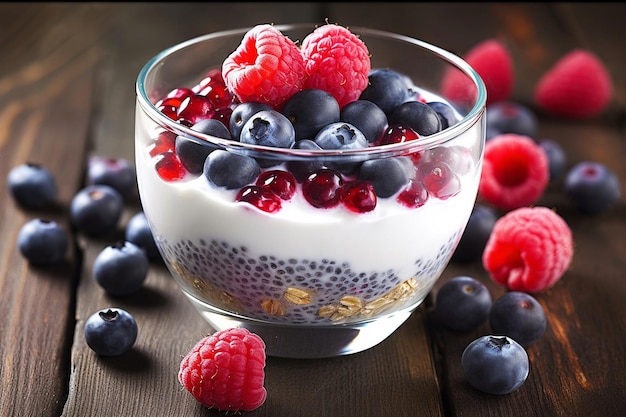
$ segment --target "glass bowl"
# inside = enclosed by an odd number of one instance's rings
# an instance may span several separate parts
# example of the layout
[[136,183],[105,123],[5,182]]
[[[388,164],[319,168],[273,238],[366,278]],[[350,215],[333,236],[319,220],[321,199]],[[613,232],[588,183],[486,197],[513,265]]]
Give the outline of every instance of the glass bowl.
[[[474,70],[463,60],[445,50],[413,38],[366,28],[349,28],[366,43],[371,57],[371,69],[390,68],[403,74],[413,83],[411,89],[422,102],[441,101],[453,108],[457,122],[439,132],[412,140],[352,150],[329,151],[258,146],[203,134],[169,116],[163,100],[176,89],[187,88],[197,92],[206,85],[206,75],[219,68],[226,57],[237,48],[248,28],[204,35],[166,49],[141,68],[136,84],[136,169],[141,202],[162,257],[181,290],[215,330],[242,326],[262,336],[269,356],[296,358],[320,358],[356,353],[379,344],[404,323],[426,297],[448,263],[465,228],[476,199],[485,142],[485,86]],[[267,198],[258,188],[247,187],[250,199],[241,198],[243,186],[232,189],[211,185],[202,170],[180,176],[174,139],[178,136],[211,144],[211,153],[233,154],[256,161],[267,179],[276,171],[299,172],[290,200]],[[391,195],[372,196],[372,187],[363,183],[349,191],[349,184],[358,183],[360,167],[383,160],[378,169],[391,171],[403,165],[407,183]],[[309,24],[275,26],[292,40],[301,40],[316,27]],[[315,189],[325,201],[341,195],[342,200],[335,207],[316,207],[303,191]],[[249,201],[268,203],[261,210]]]

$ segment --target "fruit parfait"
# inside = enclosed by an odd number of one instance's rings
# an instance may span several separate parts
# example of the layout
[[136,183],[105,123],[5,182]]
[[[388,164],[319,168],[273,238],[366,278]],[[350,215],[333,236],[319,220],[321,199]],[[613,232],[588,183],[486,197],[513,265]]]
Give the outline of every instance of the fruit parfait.
[[[141,202],[162,257],[181,289],[215,330],[242,326],[260,335],[266,342],[268,355],[297,358],[318,358],[354,353],[373,347],[393,333],[423,301],[447,264],[467,224],[477,193],[485,140],[485,88],[479,76],[462,59],[442,49],[405,36],[363,28],[346,28],[336,24],[278,26],[261,24],[251,28],[215,33],[195,38],[161,52],[144,66],[137,79],[136,166]],[[442,78],[456,71],[454,88],[446,85],[449,96],[442,96]]]

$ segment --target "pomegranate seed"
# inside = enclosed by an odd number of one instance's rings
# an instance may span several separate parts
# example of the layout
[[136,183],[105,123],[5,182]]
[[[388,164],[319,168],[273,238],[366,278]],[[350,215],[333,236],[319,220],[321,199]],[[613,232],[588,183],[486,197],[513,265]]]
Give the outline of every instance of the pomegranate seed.
[[363,213],[371,211],[376,207],[377,201],[377,197],[372,184],[367,181],[358,180],[344,184],[341,188],[341,200],[345,207],[349,209],[350,211],[358,213]]
[[265,212],[272,213],[276,212],[281,209],[281,201],[279,197],[269,190],[268,190],[256,185],[250,185],[242,188],[239,192],[236,198],[236,201],[246,202]]
[[338,205],[340,198],[340,191],[343,181],[339,173],[330,169],[321,169],[309,175],[302,184],[302,189],[303,195],[308,202],[315,207],[320,208],[330,208]]
[[221,107],[223,108],[218,108],[216,109],[212,118],[220,121],[227,127],[229,126],[230,122],[230,120],[233,110],[231,107]]
[[413,180],[406,189],[400,192],[397,197],[398,202],[406,207],[411,208],[417,208],[423,206],[427,201],[429,196],[428,192],[424,186],[421,181]]
[[402,143],[414,140],[419,139],[419,134],[409,127],[407,127],[400,125],[389,126],[377,144],[378,145],[384,145],[396,143]]
[[166,152],[174,152],[175,148],[176,135],[172,132],[168,131],[162,131],[152,143],[148,147],[149,156],[153,157]]
[[288,200],[292,198],[296,191],[296,179],[290,172],[279,170],[270,170],[260,174],[256,182],[257,185],[265,190],[271,191],[274,194],[283,200]]
[[232,101],[232,96],[225,85],[217,84],[215,85],[208,85],[198,92],[199,95],[203,95],[210,99],[213,104],[215,108],[227,107]]
[[178,109],[177,117],[180,122],[181,120],[190,122],[192,125],[203,119],[211,118],[213,116],[215,109],[210,99],[204,96],[196,95],[198,94],[185,98]]
[[197,85],[192,88],[192,91],[197,94],[198,93],[207,86],[220,84],[225,85],[221,72],[220,68],[210,69]]
[[445,162],[430,161],[422,164],[418,168],[418,174],[428,192],[437,198],[444,200],[457,194],[460,192],[460,181],[458,177]]
[[181,180],[186,176],[187,172],[176,154],[170,151],[161,154],[157,156],[158,159],[155,165],[156,173],[164,180],[170,182]]
[[158,108],[160,106],[165,104],[166,102],[173,106],[178,107],[183,100],[189,96],[193,95],[193,90],[186,88],[176,88],[171,91],[162,99],[158,101],[154,106]]

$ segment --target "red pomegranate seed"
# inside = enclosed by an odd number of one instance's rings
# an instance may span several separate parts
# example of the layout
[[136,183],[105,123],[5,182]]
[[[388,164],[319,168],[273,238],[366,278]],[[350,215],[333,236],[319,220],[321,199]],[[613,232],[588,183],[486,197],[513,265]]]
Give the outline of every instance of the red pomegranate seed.
[[396,143],[402,143],[414,140],[419,139],[419,134],[409,127],[407,127],[400,125],[394,125],[389,127],[382,136],[377,145],[384,145]]
[[215,110],[214,106],[209,98],[197,94],[189,97],[185,98],[178,109],[178,121],[187,121],[193,124],[201,120],[209,118],[213,116]]
[[279,170],[269,170],[271,171],[266,171],[260,174],[256,182],[258,186],[273,193],[283,200],[288,200],[292,198],[296,191],[296,179],[291,172]]
[[236,201],[246,202],[265,212],[272,213],[277,212],[282,207],[280,198],[272,192],[255,185],[250,185],[242,188],[239,192],[236,198]]
[[212,118],[220,121],[227,127],[229,127],[231,115],[232,115],[233,109],[229,107],[223,107],[215,110],[215,111]]
[[151,157],[154,157],[160,154],[167,152],[174,152],[175,148],[176,135],[170,131],[161,131],[154,141],[148,146],[148,152]]
[[423,206],[427,201],[429,197],[428,192],[424,186],[421,181],[413,180],[406,189],[405,189],[398,194],[397,198],[397,202],[409,208],[417,208]]
[[197,94],[205,96],[210,99],[216,109],[217,108],[226,107],[231,104],[232,100],[232,96],[227,89],[225,85],[219,84],[215,84],[213,85],[209,85],[200,90]]
[[181,180],[186,176],[187,172],[177,155],[173,152],[166,152],[155,157],[158,159],[155,165],[156,173],[164,180],[170,182]]
[[220,84],[225,85],[221,72],[220,68],[216,68],[208,71],[198,84],[193,87],[192,90],[194,93],[198,93],[207,86],[212,85]]
[[183,100],[187,97],[193,95],[193,91],[188,88],[175,88],[168,93],[165,97],[158,101],[155,105],[157,108],[162,105],[166,103],[178,107]]
[[352,212],[361,213],[369,212],[375,209],[377,202],[377,197],[372,184],[367,181],[357,180],[344,184],[341,188],[341,200],[345,207]]
[[419,165],[418,170],[418,174],[428,192],[435,197],[444,200],[459,193],[461,189],[460,181],[458,177],[448,165],[444,162],[430,161]]
[[321,169],[314,172],[307,177],[302,184],[302,191],[305,198],[311,205],[317,208],[329,208],[337,206],[339,203],[341,194],[340,189],[343,183],[341,176],[338,172],[330,169]]

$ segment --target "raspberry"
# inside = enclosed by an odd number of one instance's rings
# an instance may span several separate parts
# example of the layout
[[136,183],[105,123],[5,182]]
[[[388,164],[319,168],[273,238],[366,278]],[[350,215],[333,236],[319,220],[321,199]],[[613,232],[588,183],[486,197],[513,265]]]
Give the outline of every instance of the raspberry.
[[[487,104],[506,100],[510,97],[514,84],[514,75],[513,62],[510,53],[505,44],[495,39],[488,39],[476,45],[464,55],[464,59],[480,76],[484,82],[487,92]],[[442,89],[443,95],[452,101],[462,101],[466,99],[474,88],[469,79],[458,70],[451,68],[445,75],[442,82]]]
[[611,98],[613,88],[610,76],[604,65],[597,56],[585,50],[577,49],[565,55],[550,69],[541,77],[535,89],[534,98],[537,105],[552,114],[568,118],[586,118],[599,114],[607,105]]
[[251,411],[261,406],[265,401],[267,392],[264,387],[265,345],[262,339],[257,335],[243,328],[233,328],[220,331],[201,339],[187,355],[182,360],[178,377],[179,381],[184,388],[191,393],[196,400],[206,407],[227,411]]
[[513,291],[536,293],[552,287],[562,276],[569,267],[573,256],[573,242],[572,233],[567,223],[554,211],[546,207],[537,206],[519,208],[508,213],[497,220],[495,224],[482,256],[482,262],[484,267],[490,275],[491,279]]
[[296,44],[271,25],[265,24],[255,26],[246,33],[237,49],[226,58],[222,65],[222,74],[227,87],[242,102],[261,102],[277,108],[297,91],[301,90],[305,79],[304,60]]
[[500,134],[488,141],[485,146],[483,167],[479,187],[479,195],[494,206],[502,210],[507,211],[533,204],[541,197],[549,181],[549,162],[547,156],[540,146],[530,137],[514,134]]
[[346,28],[335,24],[327,24],[317,28],[303,40],[301,50],[304,57],[306,70],[308,77],[305,82],[304,88],[325,90],[334,96],[341,108],[352,101],[357,100],[362,92],[368,86],[368,74],[371,68],[369,52],[364,42]]

